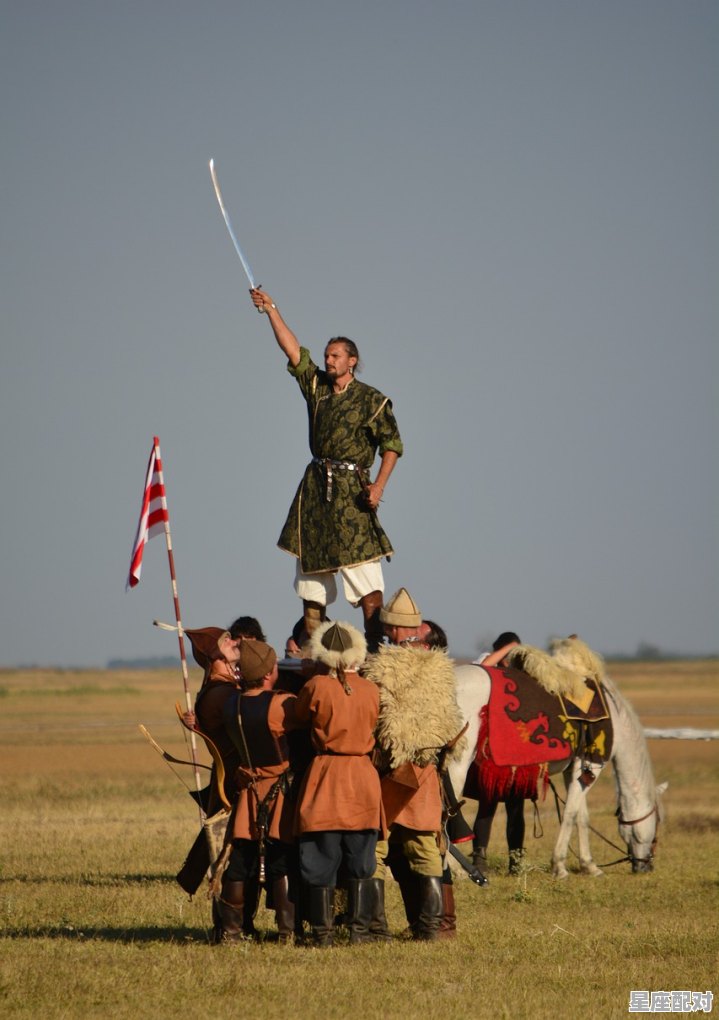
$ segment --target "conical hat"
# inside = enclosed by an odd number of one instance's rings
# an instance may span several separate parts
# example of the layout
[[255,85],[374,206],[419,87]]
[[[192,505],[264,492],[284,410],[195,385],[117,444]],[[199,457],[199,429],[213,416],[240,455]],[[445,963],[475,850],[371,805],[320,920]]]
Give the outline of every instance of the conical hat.
[[422,622],[421,612],[417,604],[405,587],[401,587],[392,597],[389,601],[380,611],[380,619],[382,623],[409,628],[418,627]]
[[214,627],[205,627],[197,629],[190,629],[183,631],[191,642],[194,659],[201,668],[206,669],[212,661],[223,658],[218,646],[220,639],[228,632],[222,628]]

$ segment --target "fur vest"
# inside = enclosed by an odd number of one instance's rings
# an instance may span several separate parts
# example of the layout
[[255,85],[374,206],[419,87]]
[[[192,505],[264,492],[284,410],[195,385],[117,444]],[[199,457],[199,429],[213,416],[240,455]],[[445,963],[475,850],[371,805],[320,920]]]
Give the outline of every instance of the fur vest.
[[[380,708],[376,739],[387,766],[393,769],[407,763],[423,766],[436,762],[442,748],[457,737],[464,724],[455,697],[454,663],[443,650],[417,649],[386,645],[367,660],[363,672],[379,688]],[[465,738],[461,738],[447,757],[459,757],[466,746]]]

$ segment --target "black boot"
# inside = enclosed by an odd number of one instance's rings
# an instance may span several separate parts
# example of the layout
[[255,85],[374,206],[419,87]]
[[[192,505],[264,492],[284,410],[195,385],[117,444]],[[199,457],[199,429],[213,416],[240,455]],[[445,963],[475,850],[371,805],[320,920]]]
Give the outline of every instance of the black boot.
[[213,909],[213,916],[216,912],[216,925],[217,933],[216,940],[218,944],[232,943],[243,941],[252,935],[245,930],[246,902],[246,882],[223,880],[220,897],[216,902],[216,911]]
[[403,933],[405,937],[409,935],[413,936],[419,913],[419,903],[417,883],[417,876],[411,869],[409,864],[400,847],[390,841],[389,848],[388,863],[393,876],[398,883],[408,924],[408,930]]
[[387,929],[386,919],[384,915],[384,882],[380,879],[366,879],[347,881],[348,905],[347,925],[350,931],[350,945],[371,942],[391,937]]
[[251,938],[259,939],[260,934],[254,925],[254,920],[259,907],[260,895],[260,885],[257,878],[245,880],[245,893],[243,919],[243,927],[246,937]]
[[456,921],[456,912],[453,885],[449,882],[442,881],[442,917],[439,926],[437,936],[442,939],[447,939],[456,937],[457,930]]
[[419,910],[417,921],[414,927],[414,939],[422,941],[431,941],[437,939],[439,927],[443,917],[443,905],[442,882],[441,877],[432,877],[417,875],[418,901]]
[[334,936],[334,887],[310,886],[308,892],[308,900],[309,920],[312,932],[313,945],[322,948],[327,948],[333,946]]
[[369,928],[373,941],[392,941],[392,936],[388,927],[385,909],[385,881],[381,878],[373,878],[368,880],[372,893],[372,909],[369,924]]
[[289,943],[293,941],[295,929],[295,905],[289,898],[289,885],[288,878],[285,874],[282,878],[275,879],[272,885],[272,896],[279,942]]
[[294,901],[295,913],[294,927],[295,941],[298,945],[307,944],[308,940],[304,922],[309,923],[310,912],[309,911],[309,887],[303,882],[291,882],[290,891]]

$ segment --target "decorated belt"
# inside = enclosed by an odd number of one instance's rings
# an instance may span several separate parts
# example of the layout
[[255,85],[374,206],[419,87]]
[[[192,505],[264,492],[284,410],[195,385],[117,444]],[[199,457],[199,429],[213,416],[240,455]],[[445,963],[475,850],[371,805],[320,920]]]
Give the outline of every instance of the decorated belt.
[[333,472],[336,470],[342,471],[357,472],[361,480],[364,469],[359,465],[353,462],[336,460],[329,458],[322,458],[314,457],[312,463],[316,464],[324,468],[326,481],[326,501],[331,503],[333,491]]

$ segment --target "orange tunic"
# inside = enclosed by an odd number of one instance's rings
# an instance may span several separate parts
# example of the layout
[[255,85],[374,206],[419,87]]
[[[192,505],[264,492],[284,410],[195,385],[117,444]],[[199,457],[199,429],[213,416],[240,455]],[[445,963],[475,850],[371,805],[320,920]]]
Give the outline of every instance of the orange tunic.
[[[257,841],[259,837],[257,822],[258,804],[263,801],[274,785],[288,770],[290,762],[286,759],[279,763],[250,769],[242,765],[237,768],[235,776],[238,791],[233,830],[233,838]],[[281,783],[269,807],[266,836],[286,842],[291,842],[293,834],[293,804],[286,799]],[[267,715],[267,724],[270,731],[278,739],[299,725],[295,716],[295,696],[287,692],[276,691],[273,695]],[[263,693],[262,689],[245,691],[241,697],[246,698]]]
[[412,765],[418,784],[418,788],[412,795],[408,802],[393,819],[393,823],[417,831],[437,832],[441,829],[442,804],[439,778],[436,766],[432,764],[423,767]]
[[384,828],[379,777],[369,756],[374,747],[374,732],[379,710],[379,694],[376,686],[356,673],[347,671],[346,679],[353,691],[348,696],[338,678],[327,675],[316,675],[309,680],[298,694],[295,708],[298,721],[309,722],[316,755],[305,774],[300,791],[295,830],[299,834],[321,831],[352,831]]

